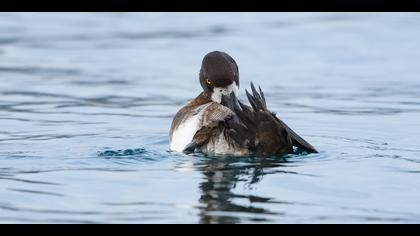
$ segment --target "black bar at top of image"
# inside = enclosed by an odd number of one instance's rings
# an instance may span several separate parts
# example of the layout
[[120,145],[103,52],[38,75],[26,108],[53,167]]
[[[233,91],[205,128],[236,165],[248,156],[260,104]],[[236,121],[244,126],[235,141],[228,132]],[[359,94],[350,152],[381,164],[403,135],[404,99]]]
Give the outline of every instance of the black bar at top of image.
[[5,0],[0,3],[0,11],[85,11],[123,11],[127,12],[140,11],[168,11],[189,12],[193,11],[204,12],[215,11],[219,12],[242,11],[252,12],[263,11],[316,11],[328,12],[330,11],[341,12],[356,11],[354,12],[387,11],[420,11],[420,1],[412,0],[401,0],[397,1],[381,0],[334,0],[294,0],[256,0],[252,1],[248,0],[175,0],[96,0],[54,0]]

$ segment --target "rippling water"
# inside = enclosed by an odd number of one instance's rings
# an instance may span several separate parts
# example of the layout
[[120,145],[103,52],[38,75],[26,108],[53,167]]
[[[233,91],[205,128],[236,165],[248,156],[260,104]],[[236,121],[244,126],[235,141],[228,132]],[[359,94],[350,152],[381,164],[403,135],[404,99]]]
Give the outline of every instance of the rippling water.
[[[404,13],[351,14],[339,13],[187,13],[100,13],[96,14],[56,13],[0,13],[0,222],[7,223],[330,223],[420,223],[420,217],[420,99],[420,15]],[[298,153],[284,157],[260,159],[252,158],[189,156],[168,152],[168,131],[174,112],[200,92],[197,77],[202,57],[212,50],[228,51],[239,64],[243,92],[251,80],[260,85],[265,91],[271,110],[320,150],[319,154],[304,155]]]

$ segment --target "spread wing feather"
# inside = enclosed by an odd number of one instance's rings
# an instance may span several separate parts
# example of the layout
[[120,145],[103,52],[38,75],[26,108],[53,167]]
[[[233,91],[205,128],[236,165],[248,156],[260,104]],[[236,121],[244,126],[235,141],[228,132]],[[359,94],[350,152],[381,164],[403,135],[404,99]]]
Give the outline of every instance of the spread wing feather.
[[245,90],[250,106],[248,106],[239,101],[233,93],[229,96],[223,96],[221,105],[217,103],[213,103],[204,111],[208,113],[202,116],[206,118],[202,122],[201,128],[196,133],[191,143],[185,148],[184,152],[188,153],[193,152],[209,141],[212,133],[216,133],[217,129],[222,130],[227,140],[233,140],[240,148],[244,148],[249,150],[256,155],[277,155],[289,153],[293,150],[293,145],[312,153],[317,153],[317,150],[310,144],[297,134],[274,114],[267,109],[266,99],[261,87],[258,92],[253,83],[251,83],[251,88],[252,94]]
[[296,133],[273,113],[268,110],[264,93],[259,86],[259,91],[257,91],[253,83],[251,83],[251,88],[252,94],[246,90],[246,93],[250,106],[247,106],[241,102],[233,95],[223,98],[222,104],[228,107],[234,111],[235,116],[227,121],[226,134],[240,145],[253,151],[258,154],[283,154],[292,151],[292,146],[296,146],[312,153],[317,153],[316,149]]

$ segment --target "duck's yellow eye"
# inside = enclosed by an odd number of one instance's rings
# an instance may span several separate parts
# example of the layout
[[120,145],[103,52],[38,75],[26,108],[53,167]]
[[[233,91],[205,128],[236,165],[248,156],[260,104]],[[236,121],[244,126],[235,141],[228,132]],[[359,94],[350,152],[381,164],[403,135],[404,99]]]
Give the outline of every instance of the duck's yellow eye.
[[206,83],[209,85],[211,85],[211,83],[212,83],[210,79],[206,79]]

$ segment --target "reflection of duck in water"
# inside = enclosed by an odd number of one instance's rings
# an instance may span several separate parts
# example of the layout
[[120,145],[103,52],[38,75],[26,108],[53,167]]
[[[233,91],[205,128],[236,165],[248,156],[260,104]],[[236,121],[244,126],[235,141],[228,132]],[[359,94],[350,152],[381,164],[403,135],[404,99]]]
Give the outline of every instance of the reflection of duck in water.
[[[204,180],[199,187],[201,192],[200,203],[203,204],[200,208],[200,223],[207,224],[230,223],[241,223],[244,219],[238,216],[241,215],[252,214],[252,220],[265,221],[267,216],[277,214],[268,209],[261,207],[256,207],[251,203],[272,203],[270,198],[245,195],[239,195],[234,193],[234,189],[242,183],[247,188],[251,188],[260,182],[265,174],[265,168],[275,168],[283,165],[283,161],[278,159],[272,160],[267,159],[261,160],[255,160],[255,163],[244,160],[239,160],[236,158],[223,157],[219,158],[206,158],[204,163],[200,163],[199,169],[204,176]],[[241,202],[236,200],[247,200],[247,203],[241,204]],[[246,163],[246,165],[237,165],[238,161],[242,164]]]
[[211,154],[240,155],[280,155],[292,152],[294,145],[311,153],[317,152],[315,148],[298,135],[283,122],[268,110],[263,92],[257,91],[251,83],[253,95],[246,93],[251,106],[247,106],[236,99],[239,85],[239,71],[236,62],[227,53],[215,51],[206,55],[203,60],[199,78],[204,91],[195,99],[180,110],[174,118],[170,132],[170,149],[179,152],[201,152]]

